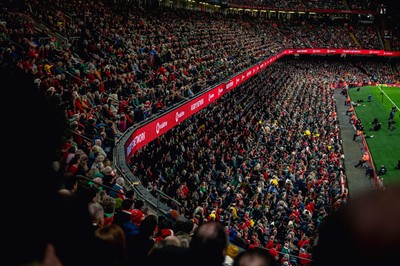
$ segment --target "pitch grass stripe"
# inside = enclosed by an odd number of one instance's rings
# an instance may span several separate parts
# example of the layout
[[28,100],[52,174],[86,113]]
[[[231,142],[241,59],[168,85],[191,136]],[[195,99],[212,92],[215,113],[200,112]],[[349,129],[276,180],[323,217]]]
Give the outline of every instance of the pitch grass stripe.
[[397,109],[398,110],[400,111],[400,109],[391,99],[381,88],[380,86],[377,86],[380,90],[389,100]]

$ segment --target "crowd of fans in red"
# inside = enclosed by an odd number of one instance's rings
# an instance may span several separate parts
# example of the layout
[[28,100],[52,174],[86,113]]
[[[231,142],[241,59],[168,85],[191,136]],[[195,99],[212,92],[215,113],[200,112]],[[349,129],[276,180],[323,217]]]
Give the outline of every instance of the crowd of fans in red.
[[[157,241],[141,243],[157,229],[156,241],[182,231],[179,247],[187,247],[192,232],[201,224],[214,220],[223,222],[231,243],[243,248],[264,247],[280,262],[286,265],[308,265],[321,221],[346,201],[347,192],[342,190],[340,179],[347,178],[342,168],[342,156],[333,89],[340,80],[356,84],[376,81],[392,83],[394,78],[390,64],[365,63],[358,65],[350,62],[294,61],[273,64],[265,71],[136,153],[131,161],[133,172],[149,190],[159,189],[182,204],[178,206],[163,198],[174,210],[155,221],[151,210],[124,188],[124,179],[117,176],[112,167],[112,153],[116,141],[128,128],[156,115],[265,58],[285,48],[358,48],[350,36],[348,25],[323,21],[284,21],[213,14],[180,9],[130,10],[122,6],[107,7],[97,2],[60,1],[48,3],[31,1],[24,14],[7,6],[1,6],[1,31],[4,36],[1,43],[1,67],[5,69],[19,69],[29,74],[36,87],[62,112],[67,122],[67,131],[57,166],[63,177],[60,193],[78,195],[86,199],[98,237],[106,225],[119,224],[128,244],[128,251],[144,256]],[[371,28],[354,26],[353,31],[364,48],[378,49],[377,36]],[[27,15],[68,38],[67,46],[58,45],[49,32],[39,31]],[[87,186],[76,181],[78,174],[93,179]],[[179,215],[188,219],[180,223]],[[146,228],[140,226],[145,219]]]

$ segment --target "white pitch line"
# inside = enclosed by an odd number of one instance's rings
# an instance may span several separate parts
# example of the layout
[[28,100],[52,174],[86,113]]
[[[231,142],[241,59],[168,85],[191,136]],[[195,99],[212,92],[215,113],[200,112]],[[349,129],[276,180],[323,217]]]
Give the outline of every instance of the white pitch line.
[[397,109],[398,110],[400,111],[400,109],[390,98],[381,88],[380,86],[377,86],[380,90],[389,100]]

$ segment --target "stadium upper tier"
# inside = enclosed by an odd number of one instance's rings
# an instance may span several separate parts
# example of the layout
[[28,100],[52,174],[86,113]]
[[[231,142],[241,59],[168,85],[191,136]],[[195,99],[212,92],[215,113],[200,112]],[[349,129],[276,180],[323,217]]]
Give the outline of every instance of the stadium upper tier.
[[228,0],[228,5],[231,4],[245,6],[250,6],[274,9],[291,10],[304,10],[308,9],[331,10],[371,10],[375,11],[377,7],[377,1],[344,0],[314,0],[310,1],[302,0],[281,0],[277,1],[271,0]]
[[[65,117],[71,124],[71,130],[91,139],[97,135],[92,129],[93,123],[110,127],[108,149],[113,150],[113,136],[118,137],[129,127],[156,115],[236,73],[269,56],[287,48],[350,48],[381,49],[378,35],[373,26],[364,26],[341,21],[296,19],[288,21],[241,15],[201,12],[191,10],[159,8],[145,11],[137,8],[107,7],[94,1],[61,1],[55,2],[31,1],[26,11],[3,6],[1,11],[2,49],[2,67],[11,69],[17,67],[31,74],[39,88],[57,105],[65,109]],[[54,32],[68,39],[68,45],[57,45]],[[78,123],[80,117],[88,118],[92,122]]]
[[67,115],[70,120],[78,113],[88,114],[103,108],[103,117],[115,118],[122,113],[131,115],[127,117],[128,125],[136,123],[192,96],[196,93],[247,67],[265,57],[287,48],[360,48],[351,36],[353,31],[364,49],[380,49],[378,37],[371,26],[367,32],[360,26],[340,22],[297,20],[287,21],[231,15],[213,14],[181,9],[170,10],[160,9],[144,12],[137,9],[120,11],[100,5],[96,2],[59,1],[50,5],[31,1],[29,15],[39,23],[64,36],[70,41],[68,47],[55,47],[49,38],[51,33],[37,30],[33,22],[6,9],[2,9],[2,20],[6,22],[1,29],[7,40],[2,43],[6,56],[3,60],[8,60],[31,73],[42,82],[40,86],[45,92],[50,86],[60,93],[62,88],[63,92],[60,100],[68,110]]

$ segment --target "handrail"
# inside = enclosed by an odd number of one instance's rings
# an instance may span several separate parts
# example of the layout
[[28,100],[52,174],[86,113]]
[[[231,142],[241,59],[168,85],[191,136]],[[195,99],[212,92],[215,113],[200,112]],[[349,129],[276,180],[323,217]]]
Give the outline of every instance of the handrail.
[[23,47],[17,43],[5,36],[3,35],[5,34],[0,34],[0,38],[1,37],[11,43],[17,46],[23,50],[24,50],[24,47]]
[[99,183],[93,180],[92,179],[82,175],[76,175],[77,178],[81,178],[87,180],[87,181],[92,182],[98,185],[102,186],[115,192],[119,194],[126,195],[126,193],[122,191],[117,190],[107,185],[105,185],[101,183]]
[[153,190],[160,195],[167,198],[172,201],[179,206],[182,206],[181,203],[180,203],[166,194],[162,191],[159,190],[155,188]]
[[93,140],[83,135],[72,130],[68,128],[64,127],[64,129],[70,132],[83,138],[91,142],[93,141]]
[[[62,67],[58,67],[60,70],[74,78],[80,80],[82,83],[86,84],[86,82],[79,77],[77,76],[72,74],[63,68]],[[55,63],[51,62],[48,60],[44,58],[40,59],[45,62],[50,64],[54,64]]]

